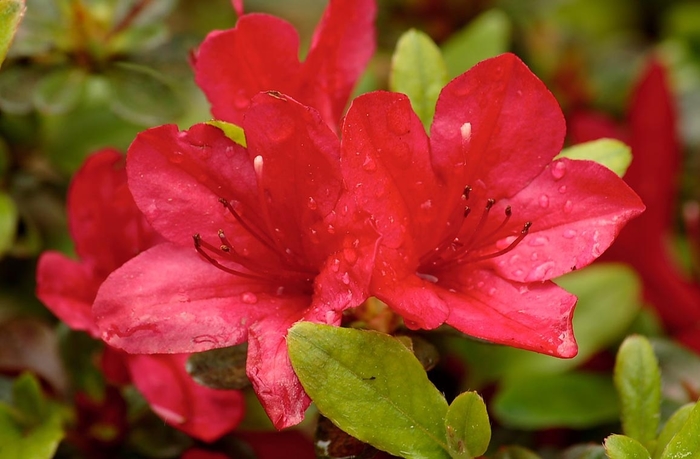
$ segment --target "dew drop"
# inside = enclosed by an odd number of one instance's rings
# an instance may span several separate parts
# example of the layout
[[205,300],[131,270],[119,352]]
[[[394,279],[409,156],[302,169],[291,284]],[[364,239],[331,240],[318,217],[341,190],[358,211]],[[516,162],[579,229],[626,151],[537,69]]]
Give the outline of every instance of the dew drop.
[[317,230],[313,229],[310,229],[310,238],[311,242],[316,244],[320,242],[320,241]]
[[491,296],[495,295],[495,294],[497,290],[497,289],[493,287],[488,290],[488,295]]
[[555,262],[551,261],[540,264],[534,268],[529,274],[526,280],[527,282],[534,281],[539,281],[544,280],[549,278],[549,273],[555,266]]
[[575,237],[577,235],[577,231],[572,229],[566,229],[562,234],[562,236],[567,239],[571,239]]
[[540,196],[538,202],[541,208],[547,208],[549,205],[549,198],[548,196],[543,194],[543,195]]
[[336,231],[334,226],[329,224],[327,228],[327,232],[330,234],[335,234]]
[[514,277],[519,278],[523,275],[523,270],[519,269],[517,269],[512,272],[512,273]]
[[545,236],[537,236],[533,238],[532,238],[528,241],[528,245],[532,246],[533,247],[543,246],[549,243],[549,238]]
[[346,262],[351,265],[354,265],[357,260],[358,256],[357,251],[351,248],[344,248],[343,251],[343,256]]
[[540,255],[536,252],[532,252],[530,257],[532,261],[534,261],[538,260],[539,256]]
[[316,210],[318,206],[316,201],[313,197],[309,197],[307,203],[308,208],[311,210]]
[[246,304],[256,304],[258,301],[258,296],[251,292],[246,292],[241,294],[241,301]]
[[337,273],[339,270],[340,264],[340,260],[338,259],[334,259],[331,264],[330,267],[330,268],[332,271]]
[[169,154],[168,159],[171,163],[178,164],[182,163],[184,159],[183,154],[181,151],[175,151],[170,155]]
[[420,205],[420,208],[424,210],[428,210],[428,209],[432,208],[432,200],[428,199]]
[[558,188],[559,193],[563,194],[565,193],[567,189],[566,185],[563,185]]
[[483,288],[485,284],[483,281],[479,281],[477,284],[477,288]]
[[463,143],[465,143],[469,141],[471,136],[472,130],[472,128],[471,123],[464,123],[460,128],[460,132],[462,139]]
[[407,143],[402,141],[397,141],[392,147],[391,151],[393,155],[393,162],[398,168],[405,169],[411,165],[412,159],[413,154],[411,149]]
[[373,158],[368,154],[367,154],[364,161],[362,165],[363,169],[370,172],[376,170],[376,164]]
[[562,161],[556,161],[551,167],[551,173],[552,175],[555,180],[559,180],[563,178],[565,176],[566,172],[566,164]]
[[566,214],[571,213],[573,209],[573,205],[572,201],[568,200],[564,203],[563,210]]
[[342,284],[349,285],[350,283],[350,276],[348,272],[346,272],[342,275],[341,280],[344,283]]

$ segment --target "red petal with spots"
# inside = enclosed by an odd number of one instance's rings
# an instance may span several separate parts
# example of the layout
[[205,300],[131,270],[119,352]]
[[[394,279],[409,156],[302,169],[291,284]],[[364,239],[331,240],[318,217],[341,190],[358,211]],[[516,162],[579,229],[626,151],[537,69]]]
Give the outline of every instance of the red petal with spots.
[[263,14],[243,15],[234,29],[213,32],[204,41],[198,51],[195,64],[196,80],[212,104],[212,112],[217,118],[240,124],[251,99],[260,91],[275,90],[286,94],[320,111],[325,122],[332,128],[336,128],[353,87],[373,53],[375,40],[373,25],[376,9],[374,0],[333,0],[329,4],[315,33],[306,61],[299,63],[299,38],[293,27],[283,20]]
[[214,441],[237,426],[244,414],[244,395],[238,391],[215,390],[197,384],[184,370],[188,355],[182,353],[174,355],[130,355],[126,356],[134,384],[142,393],[153,410],[169,424],[198,439],[208,442]]

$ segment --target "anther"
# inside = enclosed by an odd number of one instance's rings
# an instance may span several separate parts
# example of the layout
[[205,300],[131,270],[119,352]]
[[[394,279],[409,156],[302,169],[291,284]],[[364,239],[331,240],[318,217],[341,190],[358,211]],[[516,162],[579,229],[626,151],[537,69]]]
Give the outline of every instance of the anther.
[[472,190],[472,189],[469,185],[465,186],[462,196],[462,197],[464,200],[468,200],[469,198],[470,193]]
[[469,215],[471,211],[470,207],[466,206],[465,206],[463,214],[464,219],[465,218]]
[[491,209],[495,203],[496,202],[495,199],[489,198],[488,200],[487,198],[486,209],[487,211]]

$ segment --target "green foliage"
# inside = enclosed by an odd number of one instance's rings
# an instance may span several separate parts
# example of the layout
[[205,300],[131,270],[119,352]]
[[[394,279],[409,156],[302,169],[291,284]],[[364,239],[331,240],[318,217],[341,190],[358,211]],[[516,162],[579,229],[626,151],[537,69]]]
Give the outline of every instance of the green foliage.
[[434,114],[436,102],[440,92],[448,80],[447,70],[439,49],[425,33],[411,29],[403,34],[399,40],[393,56],[389,85],[392,91],[403,93],[409,97],[413,108],[427,130],[431,124]]
[[556,158],[566,158],[578,160],[589,160],[597,162],[612,170],[620,177],[624,176],[632,160],[631,148],[622,142],[614,139],[599,139],[565,148]]
[[214,126],[222,130],[227,137],[236,143],[244,147],[248,146],[247,144],[244,132],[242,128],[234,124],[219,120],[212,120],[205,123]]
[[0,402],[0,457],[7,458],[40,459],[53,457],[57,447],[64,435],[62,427],[62,409],[44,398],[37,380],[30,373],[26,373],[15,380],[12,392],[12,406]]
[[639,336],[630,336],[623,342],[618,352],[614,373],[614,381],[620,397],[623,432],[628,436],[636,440],[652,451],[659,423],[661,396],[661,378],[657,361],[650,343],[646,338]]
[[494,416],[506,425],[529,430],[556,427],[587,428],[602,423],[615,421],[619,414],[615,390],[611,380],[607,376],[580,372],[570,372],[560,374],[534,375],[518,379],[511,379],[501,387],[492,404]]
[[651,459],[648,451],[642,444],[633,438],[622,435],[612,435],[605,439],[605,447],[607,455],[611,459]]
[[66,113],[74,109],[79,102],[82,96],[88,75],[85,71],[79,68],[73,68],[68,67],[57,69],[51,72],[39,81],[35,90],[33,100],[34,106],[42,113],[55,115]]
[[376,332],[342,328],[302,322],[290,328],[287,340],[291,362],[303,386],[322,414],[347,433],[377,448],[405,458],[449,458],[444,429],[444,422],[448,407],[443,395],[430,383],[422,366],[409,350],[395,338]]
[[24,0],[0,0],[0,65],[1,65],[7,53],[25,9]]
[[526,448],[518,446],[509,446],[499,449],[498,452],[494,455],[494,459],[541,459],[539,455],[538,455]]
[[689,403],[678,409],[668,420],[664,426],[658,438],[654,452],[653,459],[660,459],[664,450],[669,443],[687,422],[696,404]]
[[11,249],[15,240],[16,231],[19,217],[17,208],[14,202],[10,196],[0,190],[0,257]]
[[700,458],[700,402],[697,402],[680,429],[670,440],[661,453],[660,459],[696,459]]
[[511,26],[510,19],[502,10],[492,9],[482,13],[471,21],[461,30],[452,35],[442,46],[443,54],[449,77],[453,78],[463,73],[477,63],[488,58],[504,53],[509,50],[511,35]]
[[456,459],[469,458],[480,456],[486,452],[491,438],[491,431],[486,406],[482,398],[475,392],[465,392],[456,397],[449,406],[445,420],[445,425],[450,456]]

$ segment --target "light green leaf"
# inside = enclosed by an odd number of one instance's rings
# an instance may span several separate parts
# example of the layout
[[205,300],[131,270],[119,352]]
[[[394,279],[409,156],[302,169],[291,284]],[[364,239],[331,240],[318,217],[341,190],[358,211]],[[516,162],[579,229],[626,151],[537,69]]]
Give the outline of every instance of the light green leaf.
[[456,397],[448,409],[445,421],[448,445],[450,449],[450,453],[453,458],[470,458],[483,455],[487,450],[491,436],[491,430],[486,406],[482,398],[475,392],[465,392]]
[[63,437],[61,408],[46,401],[41,391],[38,381],[31,374],[25,373],[16,380],[13,386],[13,407],[0,402],[0,458],[47,459],[53,457],[60,441]]
[[662,456],[663,451],[671,440],[681,429],[684,426],[695,406],[695,403],[688,403],[680,408],[668,419],[657,440],[654,455],[653,454],[654,459],[658,459]]
[[502,10],[493,9],[484,12],[474,19],[464,28],[451,36],[442,46],[443,54],[450,79],[460,75],[480,61],[490,58],[508,51],[511,37],[511,26],[509,18]]
[[215,127],[216,127],[222,130],[227,137],[236,143],[244,147],[247,147],[247,143],[246,141],[245,134],[242,128],[234,124],[219,120],[211,120],[205,123]]
[[12,246],[15,239],[19,215],[13,200],[10,196],[0,191],[0,257],[6,253]]
[[618,352],[614,372],[614,381],[621,401],[621,419],[624,434],[638,441],[652,451],[659,423],[661,396],[661,384],[659,367],[651,345],[647,339],[638,335],[634,335],[627,338],[622,344]]
[[0,66],[5,58],[14,36],[17,30],[17,28],[26,8],[24,0],[0,0]]
[[682,428],[672,438],[664,449],[660,459],[696,459],[700,458],[700,402],[697,402],[690,413]]
[[531,430],[556,427],[587,428],[605,422],[612,422],[617,420],[619,414],[617,397],[612,381],[605,375],[572,372],[562,374],[534,375],[517,380],[508,380],[501,388],[494,399],[492,406],[494,416],[507,426]]
[[608,168],[621,177],[625,174],[632,160],[631,148],[619,140],[611,139],[599,139],[565,148],[556,158],[565,158],[577,160],[589,160],[594,161]]
[[611,435],[605,439],[605,447],[607,454],[610,459],[650,459],[649,453],[643,445],[633,438],[622,435]]
[[423,123],[427,130],[432,122],[439,93],[448,81],[447,71],[439,49],[430,38],[422,32],[411,29],[403,34],[399,40],[393,56],[389,85],[392,91],[407,94],[414,110]]
[[429,380],[422,366],[409,350],[395,338],[377,332],[351,329],[301,322],[289,329],[287,340],[291,363],[305,390],[315,403],[321,413],[350,435],[377,448],[405,458],[448,458],[444,424],[447,411],[447,402]]

